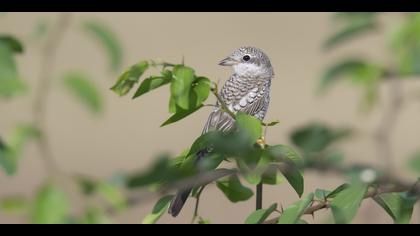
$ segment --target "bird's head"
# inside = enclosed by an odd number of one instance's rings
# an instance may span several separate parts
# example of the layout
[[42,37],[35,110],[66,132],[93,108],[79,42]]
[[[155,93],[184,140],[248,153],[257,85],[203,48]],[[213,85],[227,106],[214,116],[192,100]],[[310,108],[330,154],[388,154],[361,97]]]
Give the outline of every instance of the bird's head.
[[267,55],[261,50],[257,48],[253,47],[241,47],[233,52],[231,55],[219,62],[219,65],[226,66],[232,66],[235,73],[241,76],[255,76],[266,75],[270,76],[270,77],[274,75],[272,67],[269,59]]

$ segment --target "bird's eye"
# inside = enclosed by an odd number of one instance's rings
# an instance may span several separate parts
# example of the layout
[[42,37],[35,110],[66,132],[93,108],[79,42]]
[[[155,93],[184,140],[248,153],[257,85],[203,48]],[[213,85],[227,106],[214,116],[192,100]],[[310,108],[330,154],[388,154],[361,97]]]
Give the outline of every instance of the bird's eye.
[[243,60],[245,61],[249,61],[250,60],[250,56],[249,55],[245,55],[244,57],[243,55]]

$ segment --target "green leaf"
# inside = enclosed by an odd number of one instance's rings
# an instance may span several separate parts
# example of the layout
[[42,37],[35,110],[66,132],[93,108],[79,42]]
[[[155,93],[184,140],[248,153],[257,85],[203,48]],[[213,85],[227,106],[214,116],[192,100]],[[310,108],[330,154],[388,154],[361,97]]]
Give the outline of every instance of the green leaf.
[[236,175],[232,175],[226,180],[221,181],[217,181],[217,186],[231,202],[236,203],[236,202],[245,201],[249,199],[253,196],[253,191],[250,189],[242,185],[239,179]]
[[270,208],[257,210],[250,214],[245,221],[245,224],[260,224],[264,222],[270,215],[272,213],[277,209],[277,203],[275,203],[268,207]]
[[9,137],[8,145],[2,144],[0,150],[0,165],[6,172],[6,174],[11,175],[15,174],[17,169],[18,161],[22,153],[27,142],[32,139],[40,136],[39,130],[31,125],[25,125],[18,125],[13,132],[10,138]]
[[110,89],[120,96],[123,96],[127,94],[133,87],[136,83],[138,83],[140,78],[149,67],[149,62],[145,61],[142,61],[132,66],[128,69],[119,77],[117,83]]
[[64,85],[71,94],[73,96],[81,102],[86,107],[93,113],[101,113],[103,110],[103,99],[99,90],[94,83],[90,80],[88,76],[82,73],[78,72],[68,72],[64,77]]
[[0,41],[0,97],[10,98],[11,97],[24,91],[25,91],[26,87],[24,83],[20,79],[18,75],[17,67],[15,61],[13,53],[13,49],[7,43]]
[[315,194],[315,198],[322,201],[327,199],[327,197],[331,192],[327,190],[321,189],[316,189]]
[[284,145],[279,144],[279,145],[272,146],[268,146],[267,149],[268,153],[273,159],[273,161],[290,161],[294,163],[297,167],[299,167],[303,166],[303,160],[299,154],[292,148],[290,146]]
[[325,41],[324,48],[326,49],[330,49],[338,45],[348,41],[352,39],[365,34],[366,33],[371,32],[377,28],[377,24],[372,17],[368,17],[370,18],[360,18],[356,20],[352,20],[349,24],[336,32]]
[[110,68],[114,71],[119,70],[122,64],[123,51],[119,41],[116,34],[107,26],[104,23],[96,21],[85,21],[83,25],[84,30],[97,40],[106,51],[110,59]]
[[88,207],[81,218],[80,221],[81,224],[111,224],[112,222],[112,220],[108,217],[106,213],[103,209],[91,207]]
[[97,186],[97,190],[100,195],[114,208],[118,210],[124,209],[126,206],[126,199],[117,187],[108,183],[101,183]]
[[299,197],[301,197],[304,191],[304,179],[301,173],[297,167],[293,164],[293,163],[289,162],[287,163],[283,163],[283,165],[280,165],[279,168],[284,177],[286,178],[289,183],[293,188],[295,190]]
[[291,142],[298,147],[306,153],[316,152],[320,152],[324,150],[334,143],[344,138],[348,137],[351,133],[349,129],[333,129],[322,123],[314,122],[316,123],[311,123],[298,128],[291,133]]
[[412,155],[408,162],[408,166],[410,169],[411,170],[417,174],[420,175],[420,151],[415,152],[417,153],[412,154]]
[[204,101],[206,101],[210,93],[210,89],[211,89],[210,85],[211,83],[209,79],[205,77],[199,77],[197,78],[196,78],[192,85],[193,89],[192,91],[192,95],[190,95],[190,100],[191,98],[193,103],[195,99],[195,103],[193,106],[193,107],[197,107],[203,104]]
[[76,181],[78,184],[83,194],[89,196],[96,192],[98,183],[94,180],[91,178],[84,176],[76,176]]
[[339,194],[341,192],[349,187],[350,187],[350,185],[346,183],[344,184],[343,184],[339,186],[334,190],[330,192],[327,196],[327,198],[333,198]]
[[306,209],[310,206],[312,202],[314,197],[314,196],[313,192],[306,197],[296,202],[284,210],[282,215],[279,217],[278,224],[295,224],[299,222],[300,218],[305,212]]
[[346,223],[350,223],[354,217],[355,217],[367,190],[367,185],[358,183],[355,183],[350,186],[339,193],[337,195],[331,202],[331,207],[333,214],[335,222],[341,224]]
[[24,52],[24,48],[22,44],[19,40],[14,37],[7,35],[0,35],[0,43],[4,43],[6,45],[15,53],[22,53]]
[[319,92],[324,92],[327,88],[340,79],[351,79],[355,83],[363,86],[369,88],[369,86],[375,85],[378,83],[379,79],[385,72],[381,67],[370,62],[365,61],[361,59],[347,59],[336,64],[327,69],[327,70],[321,78],[321,80],[319,88]]
[[169,118],[163,123],[162,123],[161,127],[174,123],[180,120],[185,118],[193,113],[197,111],[203,107],[202,105],[199,106],[189,110],[183,110],[182,108],[178,107],[176,113]]
[[151,76],[143,81],[138,89],[135,94],[133,98],[134,99],[141,96],[142,95],[153,90],[169,83],[170,83],[172,78],[171,77],[155,76]]
[[171,199],[172,201],[173,195],[168,195],[170,196],[165,196],[159,199],[153,208],[152,213],[151,213],[144,218],[142,223],[145,224],[153,224],[157,222],[163,214],[165,212],[168,210]]
[[406,224],[410,223],[413,211],[414,205],[416,202],[416,198],[411,198],[405,193],[386,193],[374,198],[375,201],[391,216],[395,223],[400,224]]
[[199,224],[210,224],[210,220],[208,219],[204,219],[201,217],[199,217],[198,225]]
[[177,105],[181,108],[185,110],[189,110],[191,108],[190,103],[190,92],[195,78],[194,69],[180,65],[176,65],[173,70],[173,79],[171,85],[171,95],[174,99]]
[[36,197],[31,218],[32,223],[39,224],[58,224],[65,223],[67,219],[69,212],[69,203],[67,198],[63,192],[54,186],[48,185],[41,188]]
[[245,131],[248,136],[250,141],[254,143],[261,137],[262,133],[262,128],[260,120],[254,117],[244,113],[240,112],[239,111],[236,115],[236,124],[240,130]]
[[26,211],[28,208],[29,205],[28,200],[20,196],[9,196],[11,197],[2,198],[0,201],[0,211],[3,212],[10,214],[20,214],[26,212]]

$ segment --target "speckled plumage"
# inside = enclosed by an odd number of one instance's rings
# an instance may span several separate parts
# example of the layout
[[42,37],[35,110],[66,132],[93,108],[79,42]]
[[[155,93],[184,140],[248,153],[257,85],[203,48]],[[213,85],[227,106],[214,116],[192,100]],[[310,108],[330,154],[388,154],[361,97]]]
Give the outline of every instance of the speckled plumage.
[[[228,57],[221,61],[220,65],[233,66],[234,72],[226,82],[220,92],[221,97],[227,106],[233,113],[244,112],[257,118],[263,120],[267,112],[270,100],[270,92],[271,80],[274,74],[269,58],[259,49],[252,47],[241,47],[235,51]],[[227,132],[235,127],[235,120],[227,113],[222,110],[217,103],[216,108],[211,112],[202,132],[206,133],[212,130],[217,130]],[[173,217],[177,216],[185,203],[191,191],[191,188],[179,191],[173,199],[169,208],[169,212]],[[196,154],[198,162],[210,152],[209,148],[201,150]]]

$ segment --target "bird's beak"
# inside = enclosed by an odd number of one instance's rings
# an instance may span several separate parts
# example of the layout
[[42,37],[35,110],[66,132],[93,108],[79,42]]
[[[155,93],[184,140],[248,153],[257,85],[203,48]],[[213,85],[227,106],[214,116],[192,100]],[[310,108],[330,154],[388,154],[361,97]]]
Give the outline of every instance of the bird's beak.
[[224,59],[219,62],[219,65],[224,66],[231,66],[237,64],[237,61],[231,57],[228,57]]

